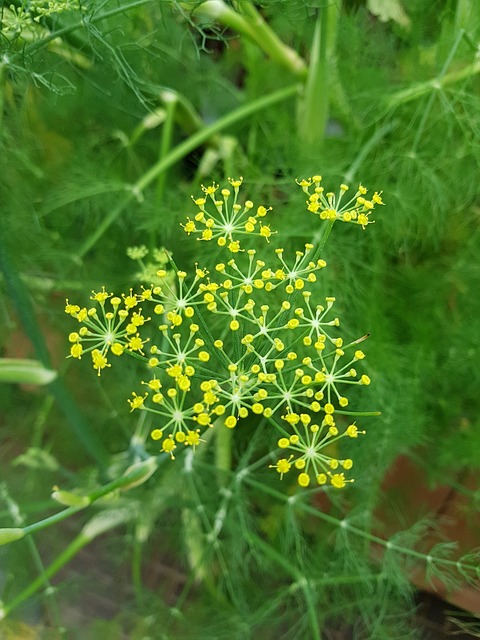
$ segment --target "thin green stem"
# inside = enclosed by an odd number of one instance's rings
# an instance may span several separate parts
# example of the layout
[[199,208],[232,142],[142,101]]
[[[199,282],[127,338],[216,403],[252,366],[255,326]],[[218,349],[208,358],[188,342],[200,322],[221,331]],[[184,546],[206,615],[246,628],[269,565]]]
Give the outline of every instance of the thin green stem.
[[[203,584],[216,599],[224,601],[225,597],[217,587],[215,576],[209,570],[212,553],[218,553],[218,560],[222,565],[221,552],[217,543],[224,526],[230,502],[233,495],[233,491],[221,491],[222,498],[212,520],[205,509],[201,508],[202,502],[193,475],[190,471],[187,476],[187,499],[189,504],[194,504],[196,508],[185,508],[182,513],[182,517],[185,533],[185,541],[193,578],[202,580]],[[179,596],[176,603],[176,608],[184,601],[191,586],[190,579]]]
[[430,80],[414,84],[407,89],[396,92],[387,99],[386,106],[389,109],[395,108],[401,105],[423,97],[432,92],[436,92],[448,86],[459,82],[479,73],[480,73],[480,60],[476,60],[470,64],[458,70],[447,73],[442,72],[436,77]]
[[336,413],[342,415],[356,416],[363,417],[377,417],[383,414],[379,411],[365,411],[361,412],[341,410],[336,410]]
[[[320,258],[332,230],[335,220],[335,219],[327,221],[326,225],[321,224],[318,231],[312,236],[312,243],[317,246],[312,258],[314,262]],[[300,291],[296,290],[292,295],[291,302],[294,307],[302,294]],[[280,315],[279,322],[280,324],[287,316],[289,312],[285,311]]]
[[138,534],[138,530],[142,525],[137,524],[133,544],[131,566],[132,583],[136,601],[138,606],[142,601],[142,579],[141,575],[142,557],[142,550],[143,546]]
[[[178,101],[178,99],[175,92],[169,91],[163,91],[161,97],[165,106],[166,116],[162,129],[159,156],[159,161],[162,161],[168,154],[171,148],[176,109]],[[167,171],[163,171],[157,178],[156,193],[156,198],[159,205],[162,203],[167,175]]]
[[355,153],[354,160],[348,169],[344,174],[343,179],[344,183],[349,184],[353,181],[358,170],[369,154],[381,141],[389,133],[396,128],[397,123],[393,122],[389,122],[375,130],[375,131],[361,146],[360,150]]
[[321,257],[336,220],[332,219],[333,220],[328,220],[326,224],[321,224],[318,230],[314,233],[312,238],[312,242],[316,247],[314,255],[312,259],[314,261],[318,260]]
[[264,553],[267,556],[280,566],[295,580],[299,587],[303,592],[305,598],[312,634],[311,636],[313,640],[320,640],[320,626],[316,611],[316,607],[312,597],[312,592],[307,581],[303,577],[302,573],[283,556],[267,543],[262,540],[257,536],[250,532],[250,537],[257,547],[259,547]]
[[383,572],[357,576],[350,576],[348,575],[342,576],[329,577],[318,579],[311,580],[311,584],[317,586],[323,586],[350,585],[374,581],[380,581],[388,578],[388,574]]
[[3,117],[5,98],[6,74],[6,68],[7,64],[3,61],[0,60],[0,145],[1,143],[2,134],[3,126]]
[[137,0],[129,4],[120,6],[100,14],[94,14],[86,19],[84,17],[76,22],[55,31],[26,47],[19,53],[12,57],[12,61],[18,57],[22,59],[27,58],[43,48],[51,41],[61,37],[64,37],[78,29],[85,28],[86,22],[89,24],[94,24],[103,20],[136,8],[143,5],[148,4],[153,2],[153,0]]
[[218,132],[242,120],[247,119],[250,115],[290,98],[298,92],[299,84],[293,84],[241,106],[227,114],[210,125],[195,133],[182,143],[173,149],[171,153],[165,158],[157,163],[138,180],[134,186],[134,191],[142,192],[160,173],[192,151]]
[[[422,115],[412,146],[412,153],[416,153],[422,136],[428,119],[434,103],[436,99],[436,91],[433,91],[429,96],[426,106],[422,111]],[[452,47],[440,73],[437,77],[437,81],[440,83],[442,78],[444,77],[448,68],[453,60],[458,47],[463,37],[463,30],[461,30],[458,35]]]
[[0,608],[0,619],[4,619],[16,608],[40,589],[45,586],[48,591],[50,587],[49,579],[52,577],[62,568],[84,547],[90,542],[90,538],[80,533],[61,554],[46,568],[44,573],[38,577],[31,583],[15,598],[9,603]]
[[[298,509],[330,524],[336,527],[340,527],[361,538],[390,551],[394,551],[402,555],[418,559],[426,563],[432,559],[430,555],[395,543],[377,536],[351,524],[347,518],[340,519],[323,512],[318,509],[298,500],[295,504]],[[287,495],[276,490],[269,486],[255,480],[248,474],[244,474],[244,481],[248,484],[278,500],[284,503],[291,502],[291,496]],[[474,575],[478,575],[478,566],[473,564],[460,562],[456,560],[449,560],[445,558],[434,558],[437,563],[459,570],[460,566],[465,571],[471,571]]]
[[[50,578],[58,572],[64,566],[85,546],[98,536],[111,529],[132,520],[135,515],[135,510],[123,508],[110,514],[110,518],[105,514],[99,514],[90,519],[79,534],[70,544],[53,562],[45,571],[44,575],[37,578],[12,601],[2,609],[0,609],[0,617],[4,618],[16,607],[32,595],[45,584],[45,580]],[[124,476],[124,481],[127,477],[131,480],[134,475],[139,475],[132,472]]]
[[27,526],[23,528],[25,535],[35,533],[48,527],[54,524],[56,524],[68,518],[89,506],[90,502],[89,501],[88,505],[82,506],[76,506],[68,507],[65,509],[39,521],[33,524]]
[[140,484],[154,473],[158,467],[158,459],[152,457],[134,466],[122,476],[98,488],[85,496],[85,500],[82,504],[69,507],[55,514],[23,528],[24,535],[35,533],[61,521],[83,510],[92,504],[100,498],[118,489],[126,489]]
[[162,173],[220,131],[244,119],[257,112],[290,98],[298,92],[298,85],[294,84],[241,106],[218,120],[195,133],[172,149],[170,153],[154,165],[142,176],[136,182],[122,201],[104,219],[79,249],[78,256],[82,257],[94,246],[133,199],[138,196]]
[[300,582],[303,575],[301,571],[288,560],[286,556],[277,551],[267,542],[258,536],[251,530],[248,534],[249,540],[256,546],[262,550],[266,557],[267,557],[279,566],[296,581]]
[[[48,602],[52,617],[61,635],[64,635],[62,628],[60,610],[53,590],[48,577],[38,549],[33,538],[29,537],[26,541],[37,570],[39,574],[39,579],[47,586],[46,593],[48,597]],[[21,514],[18,506],[7,493],[6,487],[2,487],[1,492],[3,500],[7,503],[8,510],[14,524],[18,527],[22,527],[24,518]]]
[[219,486],[225,487],[228,481],[232,467],[232,452],[233,430],[228,428],[224,425],[222,420],[218,420],[216,425],[214,426],[215,440],[215,464]]

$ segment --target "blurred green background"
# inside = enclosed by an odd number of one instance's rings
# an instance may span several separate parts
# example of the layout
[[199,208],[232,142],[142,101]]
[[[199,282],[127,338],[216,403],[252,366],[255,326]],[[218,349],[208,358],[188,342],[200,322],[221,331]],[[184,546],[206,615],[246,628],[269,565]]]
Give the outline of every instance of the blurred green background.
[[[83,306],[92,289],[129,290],[139,268],[125,253],[128,246],[166,247],[182,269],[197,259],[179,228],[202,184],[243,175],[245,196],[273,207],[272,222],[287,248],[311,241],[312,229],[296,179],[320,173],[333,191],[341,181],[383,192],[384,204],[366,233],[338,224],[329,245],[321,290],[334,295],[350,338],[368,333],[368,372],[374,381],[361,402],[383,413],[367,425],[368,434],[355,448],[356,484],[328,507],[337,519],[353,512],[362,531],[381,531],[386,513],[384,476],[401,454],[412,459],[426,487],[452,487],[467,499],[466,518],[478,512],[480,492],[465,480],[479,469],[480,213],[478,169],[480,157],[480,4],[475,0],[277,0],[252,2],[85,1],[81,3],[7,2],[1,6],[0,102],[3,106],[0,164],[1,356],[8,358],[33,358],[59,373],[48,387],[6,383],[0,385],[1,527],[34,521],[52,512],[51,486],[72,488],[110,479],[130,458],[138,425],[126,402],[139,371],[125,362],[98,379],[87,362],[66,361],[71,320],[64,313],[65,298]],[[413,617],[415,592],[408,583],[409,568],[398,555],[379,570],[374,544],[363,538],[337,537],[326,527],[317,531],[307,512],[299,515],[257,491],[231,499],[226,528],[217,542],[225,554],[221,563],[213,549],[208,570],[194,565],[195,545],[206,534],[190,516],[201,508],[214,515],[223,501],[208,462],[194,491],[177,470],[164,470],[124,504],[137,516],[93,544],[91,553],[54,579],[56,590],[45,584],[0,626],[0,638],[140,638],[426,638]],[[11,602],[61,554],[89,516],[82,515],[54,530],[0,549],[2,601]],[[266,553],[261,541],[290,560],[312,589],[293,588],[273,552]],[[400,514],[394,530],[423,522],[425,512]],[[401,543],[413,549],[426,535],[420,524]],[[237,455],[240,461],[248,445],[239,436]],[[262,483],[277,482],[259,470]],[[177,502],[186,482],[189,497]],[[239,542],[235,526],[247,536]]]

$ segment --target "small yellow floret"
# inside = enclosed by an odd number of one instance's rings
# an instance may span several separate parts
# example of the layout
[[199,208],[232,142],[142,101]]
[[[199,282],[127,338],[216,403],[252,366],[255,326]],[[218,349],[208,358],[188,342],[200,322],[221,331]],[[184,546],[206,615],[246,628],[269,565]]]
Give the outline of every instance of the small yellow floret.
[[346,484],[346,481],[343,473],[339,473],[341,474],[335,474],[331,475],[330,480],[331,484],[336,488],[344,488]]
[[71,346],[70,353],[73,358],[81,359],[81,358],[83,351],[83,346],[78,343]]
[[310,476],[306,473],[300,473],[298,477],[298,484],[302,487],[308,487],[310,483]]
[[290,424],[294,425],[298,423],[300,419],[299,415],[295,413],[290,413],[281,417]]
[[195,222],[187,218],[187,222],[185,225],[181,225],[186,233],[189,235],[197,230],[195,224]]
[[171,458],[174,459],[173,452],[176,447],[176,446],[175,442],[171,436],[168,436],[170,437],[164,439],[162,443],[162,450],[166,453],[170,454]]
[[346,430],[346,434],[351,438],[357,438],[358,436],[358,429],[356,425],[352,424],[353,425],[349,425]]
[[106,357],[97,349],[93,349],[92,354],[93,367],[98,373],[99,376],[103,368],[111,366],[108,362]]
[[283,459],[278,460],[277,464],[274,467],[280,475],[281,477],[291,469],[291,464],[288,459],[283,458]]
[[128,399],[128,403],[130,404],[131,410],[132,411],[136,409],[140,409],[143,408],[146,395],[144,396],[139,396],[134,392],[132,393],[133,397],[132,399]]
[[199,430],[191,431],[193,430],[188,430],[187,435],[185,439],[185,443],[187,446],[191,446],[193,447],[197,446],[200,442],[200,435],[198,431]]

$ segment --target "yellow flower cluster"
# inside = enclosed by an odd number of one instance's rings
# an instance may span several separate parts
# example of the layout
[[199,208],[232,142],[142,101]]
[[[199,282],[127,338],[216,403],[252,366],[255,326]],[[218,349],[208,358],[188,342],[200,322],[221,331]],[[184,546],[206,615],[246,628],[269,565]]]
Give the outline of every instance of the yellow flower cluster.
[[84,11],[80,0],[31,0],[27,3],[15,3],[22,6],[17,6],[12,3],[2,3],[1,26],[3,36],[8,38],[17,37],[23,33],[24,38],[28,37],[29,40],[36,37],[44,37],[44,30],[40,28],[37,30],[32,28],[34,24],[38,25],[43,18],[48,18],[69,11]]
[[[214,239],[220,247],[225,247],[232,253],[238,253],[242,248],[238,237],[243,235],[260,236],[268,241],[272,234],[269,224],[265,224],[264,219],[270,209],[260,206],[255,209],[253,202],[248,200],[242,205],[238,203],[239,189],[243,181],[243,177],[236,180],[228,179],[233,190],[233,199],[231,190],[227,188],[221,189],[220,194],[217,194],[219,186],[215,184],[202,188],[204,196],[192,200],[199,209],[193,219],[187,218],[187,222],[183,226],[185,233],[198,235],[199,240],[209,241]],[[209,200],[214,204],[208,211]]]
[[[367,190],[364,186],[360,185],[353,197],[346,202],[342,202],[344,196],[350,188],[346,185],[341,183],[338,194],[331,192],[325,193],[324,187],[320,185],[323,177],[318,175],[311,178],[298,181],[299,185],[308,196],[307,205],[307,210],[319,216],[320,220],[336,220],[361,225],[364,230],[367,225],[372,223],[369,217],[375,206],[384,204],[380,193],[375,192],[370,200],[366,198]],[[313,192],[309,189],[313,186]]]
[[[91,299],[97,303],[100,308],[100,314],[97,307],[84,308],[66,302],[65,312],[75,319],[82,325],[79,330],[69,334],[69,342],[73,344],[70,349],[71,357],[81,359],[84,354],[90,352],[94,369],[100,374],[103,369],[111,366],[107,357],[109,353],[119,357],[126,350],[143,354],[142,348],[146,341],[140,337],[139,330],[149,319],[142,315],[142,310],[132,311],[138,304],[138,298],[131,292],[127,295],[123,294],[122,298],[108,294],[103,287],[101,292],[92,292]],[[109,305],[105,307],[108,299]]]
[[[290,259],[283,248],[264,246],[260,257],[255,249],[243,250],[238,237],[247,234],[270,239],[272,232],[262,221],[268,210],[262,206],[255,210],[252,202],[238,203],[241,180],[229,180],[233,191],[221,189],[222,199],[217,199],[218,184],[203,188],[204,197],[194,200],[200,212],[182,226],[187,234],[197,234],[202,241],[215,240],[217,245],[226,249],[226,259],[206,267],[194,265],[190,274],[177,268],[170,257],[170,267],[157,270],[157,283],[116,298],[102,290],[91,297],[101,309],[85,309],[67,303],[66,312],[83,324],[79,331],[70,335],[72,357],[79,358],[89,350],[97,373],[109,366],[108,355],[132,354],[144,359],[150,377],[142,382],[144,392],[132,394],[129,403],[131,410],[149,411],[156,421],[151,435],[162,451],[174,458],[177,446],[199,446],[203,432],[213,426],[234,428],[244,419],[267,421],[279,434],[278,447],[284,453],[273,466],[282,477],[294,469],[300,487],[329,484],[338,489],[352,481],[344,476],[353,467],[352,459],[338,457],[338,440],[356,437],[362,433],[352,421],[346,390],[370,384],[369,377],[356,371],[365,354],[357,348],[361,339],[346,345],[338,334],[340,322],[333,312],[335,298],[330,296],[317,303],[317,278],[326,265],[315,246],[309,242]],[[354,222],[365,228],[374,203],[383,203],[377,193],[368,201],[363,198],[367,190],[360,186],[353,200],[340,209],[340,201],[347,188],[342,184],[339,197],[323,193],[318,176],[298,182],[306,193],[315,185],[306,207],[324,220]],[[141,307],[149,308],[158,328],[158,340],[145,338],[144,325],[152,318],[143,316]],[[212,200],[215,213],[207,213],[207,199]]]

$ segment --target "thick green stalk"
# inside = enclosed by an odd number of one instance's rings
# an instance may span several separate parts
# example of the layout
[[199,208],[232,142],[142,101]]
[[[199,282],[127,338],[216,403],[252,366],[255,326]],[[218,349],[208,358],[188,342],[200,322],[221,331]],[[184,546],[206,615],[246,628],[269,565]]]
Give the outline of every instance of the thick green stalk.
[[310,61],[303,99],[299,106],[298,119],[299,117],[298,128],[301,141],[311,147],[320,146],[324,140],[328,118],[330,97],[332,88],[331,84],[330,63],[335,59],[336,51],[336,39],[338,24],[341,8],[340,0],[323,7],[319,7],[310,54]]
[[296,94],[298,90],[298,85],[294,84],[241,106],[218,120],[195,133],[172,149],[168,154],[149,169],[144,175],[140,177],[123,199],[104,219],[79,249],[78,256],[82,257],[91,249],[134,198],[139,196],[158,176],[220,131],[246,118],[255,113],[287,99]]
[[455,14],[455,28],[467,31],[479,24],[480,16],[480,3],[476,0],[457,0]]
[[298,128],[300,140],[310,147],[321,145],[324,138],[328,114],[327,58],[326,60],[327,49],[326,45],[327,41],[326,35],[327,31],[327,8],[319,8],[313,38],[310,54],[310,61],[303,99],[299,102],[298,115]]
[[253,4],[248,0],[243,0],[236,5],[245,15],[240,14],[222,0],[208,0],[199,5],[191,7],[194,3],[183,2],[181,6],[188,9],[193,8],[195,13],[209,17],[234,30],[239,34],[247,37],[258,45],[268,57],[284,66],[296,76],[303,79],[306,74],[306,65],[302,58],[292,49],[283,42],[264,20]]
[[236,2],[237,7],[242,10],[247,17],[249,24],[254,35],[254,40],[261,49],[273,60],[286,67],[287,69],[300,78],[305,78],[307,71],[306,64],[296,51],[284,43],[265,21],[262,16],[253,3],[249,0],[243,0],[240,2]]
[[194,2],[182,2],[180,6],[186,10],[191,10],[193,16],[198,15],[206,17],[219,22],[223,25],[255,41],[256,37],[253,28],[245,18],[222,0],[206,0],[205,2],[198,4]]

